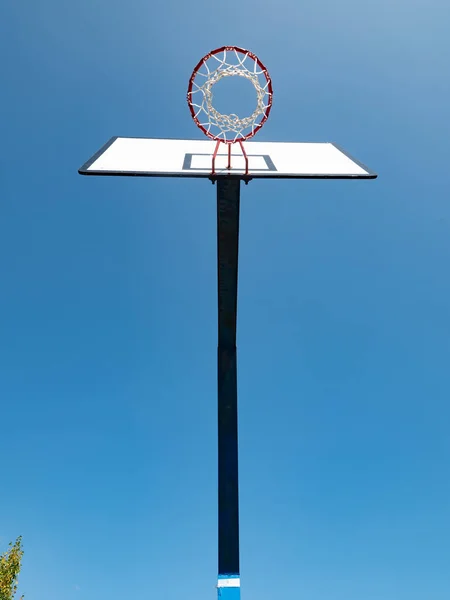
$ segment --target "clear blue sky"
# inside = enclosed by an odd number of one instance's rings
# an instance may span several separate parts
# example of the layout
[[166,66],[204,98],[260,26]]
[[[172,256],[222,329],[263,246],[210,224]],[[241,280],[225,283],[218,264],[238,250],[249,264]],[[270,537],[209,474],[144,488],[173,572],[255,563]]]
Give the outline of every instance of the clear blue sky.
[[254,181],[242,191],[238,350],[239,358],[242,600],[447,600],[450,596],[449,372],[450,332],[449,75],[449,2],[429,0],[364,3],[354,0],[198,3],[101,0],[70,2],[9,2],[2,10],[0,45],[2,60],[0,175],[0,356],[1,434],[0,550],[22,533],[26,550],[20,587],[30,600],[214,599],[216,594],[216,299],[215,190],[208,181],[82,178],[76,169],[113,135],[202,138],[189,116],[185,98],[188,77],[201,55],[222,44],[237,44],[255,51],[268,66],[275,88],[273,113],[257,140],[335,141],[379,173],[378,181]]

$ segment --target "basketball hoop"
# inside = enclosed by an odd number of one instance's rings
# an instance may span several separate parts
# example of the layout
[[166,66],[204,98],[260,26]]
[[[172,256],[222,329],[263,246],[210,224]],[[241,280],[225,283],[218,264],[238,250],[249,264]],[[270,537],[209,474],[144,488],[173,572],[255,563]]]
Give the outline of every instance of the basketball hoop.
[[[220,143],[228,144],[228,163],[227,168],[231,170],[231,145],[239,142],[245,161],[245,175],[248,175],[248,159],[242,142],[254,136],[265,123],[269,115],[272,105],[272,84],[271,79],[266,68],[256,55],[249,51],[235,46],[223,46],[205,55],[199,62],[190,77],[187,98],[189,107],[193,120],[206,136],[217,142],[213,156],[212,165],[212,175],[215,175],[215,162]],[[231,76],[238,76],[246,78],[254,86],[256,93],[256,107],[252,114],[242,118],[234,114],[221,114],[213,107],[213,86],[222,79]]]

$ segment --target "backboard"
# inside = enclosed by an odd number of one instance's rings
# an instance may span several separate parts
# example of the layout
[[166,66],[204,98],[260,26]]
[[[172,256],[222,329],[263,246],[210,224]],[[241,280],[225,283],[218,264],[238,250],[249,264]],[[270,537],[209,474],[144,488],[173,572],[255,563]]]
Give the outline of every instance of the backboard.
[[[222,143],[215,161],[215,178],[230,177],[246,179],[310,178],[319,179],[373,179],[378,176],[334,143],[312,143],[258,142],[250,141],[245,143],[245,149],[248,159],[249,173],[245,176],[245,160],[238,143],[231,146],[231,168],[227,168],[228,164],[228,147]],[[81,175],[183,177],[211,178],[212,161],[216,143],[209,140],[187,140],[120,137],[113,137],[90,159],[78,170]]]

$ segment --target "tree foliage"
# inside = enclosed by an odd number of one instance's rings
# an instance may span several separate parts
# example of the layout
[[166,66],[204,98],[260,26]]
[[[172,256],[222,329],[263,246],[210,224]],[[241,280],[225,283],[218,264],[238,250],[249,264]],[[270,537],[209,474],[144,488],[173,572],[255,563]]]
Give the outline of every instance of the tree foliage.
[[20,535],[14,543],[10,542],[8,550],[4,554],[0,556],[0,600],[13,600],[17,590],[17,585],[18,577],[21,567],[21,563],[23,555],[22,542],[22,538]]

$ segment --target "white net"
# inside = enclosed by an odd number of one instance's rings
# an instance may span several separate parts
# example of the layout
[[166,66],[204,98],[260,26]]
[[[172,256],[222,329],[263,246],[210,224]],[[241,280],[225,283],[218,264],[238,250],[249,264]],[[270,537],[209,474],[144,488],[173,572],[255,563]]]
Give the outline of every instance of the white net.
[[[256,58],[252,53],[234,48],[225,48],[218,53],[212,53],[204,58],[191,78],[188,94],[188,100],[193,118],[197,124],[209,137],[226,142],[235,142],[252,137],[265,122],[272,103],[271,81],[266,69],[259,65]],[[256,106],[251,116],[241,117],[235,114],[222,114],[213,107],[213,86],[223,79],[231,76],[243,77],[251,82],[256,92]]]

